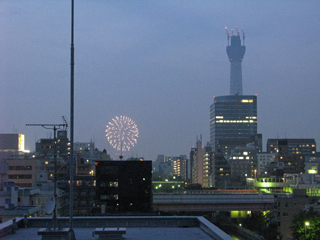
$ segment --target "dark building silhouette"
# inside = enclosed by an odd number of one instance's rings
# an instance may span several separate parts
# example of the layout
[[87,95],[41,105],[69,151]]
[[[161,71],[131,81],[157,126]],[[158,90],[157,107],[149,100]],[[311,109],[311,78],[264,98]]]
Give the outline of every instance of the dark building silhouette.
[[73,205],[74,209],[74,215],[77,216],[87,216],[92,215],[94,206],[95,204],[96,191],[96,187],[95,183],[96,179],[95,176],[75,176],[74,181],[75,179],[74,194],[74,201]]
[[304,156],[302,154],[292,153],[289,151],[288,144],[288,140],[284,139],[277,141],[278,148],[277,153],[275,157],[275,162],[271,162],[270,164],[266,166],[267,176],[271,176],[282,177],[284,173],[295,174],[301,174],[305,172],[305,163],[304,165],[305,160]]
[[144,213],[152,211],[152,161],[98,161],[96,164],[96,205],[100,214],[104,215],[108,213],[119,212],[131,212]]
[[[41,139],[36,142],[36,152],[42,155],[43,156],[52,156],[54,155],[55,147],[55,143],[53,138],[48,138],[50,139]],[[67,130],[58,130],[57,133],[57,152],[58,156],[67,156],[69,150],[68,145]]]
[[213,156],[213,160],[214,178],[214,187],[220,189],[226,189],[227,185],[230,181],[231,175],[231,167],[228,162],[223,155],[220,148],[218,148],[216,152]]

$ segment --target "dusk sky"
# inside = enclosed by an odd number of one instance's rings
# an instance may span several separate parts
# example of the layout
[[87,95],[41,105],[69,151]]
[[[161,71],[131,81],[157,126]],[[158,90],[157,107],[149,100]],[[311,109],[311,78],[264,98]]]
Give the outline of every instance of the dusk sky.
[[[258,95],[258,132],[263,134],[264,151],[267,138],[314,138],[320,147],[320,1],[285,1],[190,1],[139,1],[75,0],[75,89],[74,142],[88,142],[92,139],[100,150],[106,149],[114,157],[115,152],[107,141],[105,131],[107,123],[117,116],[125,115],[135,121],[139,130],[137,144],[125,155],[155,160],[158,154],[169,156],[187,155],[201,133],[204,146],[210,137],[209,120],[209,108],[213,101],[213,96],[229,95],[230,63],[226,54],[227,38],[225,28],[243,27],[246,35],[245,43],[246,51],[242,65],[244,95]],[[23,133],[26,138],[26,149],[34,151],[36,140],[53,136],[53,131],[35,127],[26,127],[26,123],[63,123],[62,116],[70,121],[70,50],[71,0],[0,0],[0,133]]]

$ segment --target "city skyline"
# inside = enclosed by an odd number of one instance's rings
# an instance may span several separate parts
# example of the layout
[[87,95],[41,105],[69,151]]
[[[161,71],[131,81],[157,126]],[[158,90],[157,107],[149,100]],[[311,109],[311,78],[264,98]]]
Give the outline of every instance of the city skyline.
[[[317,23],[320,3],[315,1],[273,1],[254,3],[239,0],[231,5],[222,1],[212,2],[170,1],[132,2],[76,1],[75,6],[75,99],[74,142],[88,142],[92,139],[100,150],[106,149],[114,159],[114,153],[105,136],[106,125],[116,116],[124,115],[132,118],[139,127],[139,138],[137,144],[126,154],[153,160],[160,154],[171,156],[187,155],[196,142],[196,137],[202,134],[203,145],[210,140],[210,125],[209,108],[213,101],[213,96],[228,95],[230,84],[230,63],[226,53],[227,39],[225,28],[243,27],[246,34],[246,52],[242,67],[243,95],[258,95],[258,133],[262,133],[264,151],[267,138],[314,138],[319,145],[320,139],[319,91],[320,87],[319,52],[320,27]],[[21,2],[4,0],[0,4],[1,13],[0,64],[1,91],[0,96],[0,133],[18,132],[25,135],[26,149],[34,150],[36,140],[53,135],[50,130],[24,126],[31,123],[63,123],[62,115],[70,122],[70,3],[66,1],[25,1]]]

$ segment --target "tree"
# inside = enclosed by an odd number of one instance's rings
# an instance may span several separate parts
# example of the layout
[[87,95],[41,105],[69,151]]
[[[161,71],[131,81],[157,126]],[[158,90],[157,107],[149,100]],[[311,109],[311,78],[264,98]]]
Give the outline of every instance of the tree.
[[253,211],[250,216],[243,220],[243,224],[242,222],[243,227],[251,231],[255,232],[259,234],[262,234],[262,230],[266,225],[266,219],[262,211]]
[[320,233],[320,214],[311,209],[308,211],[301,211],[295,215],[293,219],[291,228],[293,232],[293,234],[292,234],[295,239],[304,240],[306,239],[315,240],[319,239]]
[[270,240],[281,239],[281,237],[279,233],[277,231],[277,224],[278,223],[272,222],[268,224],[268,226],[263,228],[262,231],[262,235],[266,240]]

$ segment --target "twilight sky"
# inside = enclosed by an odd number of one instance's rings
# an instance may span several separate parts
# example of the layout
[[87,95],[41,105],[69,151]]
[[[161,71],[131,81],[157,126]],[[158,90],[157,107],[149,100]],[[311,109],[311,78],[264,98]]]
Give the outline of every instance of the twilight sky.
[[[180,1],[176,0],[140,1],[75,0],[75,99],[74,142],[88,142],[92,139],[100,150],[106,149],[113,158],[115,153],[105,137],[106,124],[117,116],[125,115],[134,120],[139,129],[138,143],[125,155],[155,160],[158,154],[170,156],[188,155],[191,147],[195,145],[197,135],[202,134],[204,145],[209,139],[209,109],[214,96],[229,95],[229,63],[226,52],[227,38],[224,28],[243,27],[246,34],[246,53],[242,64],[243,76],[243,93],[249,95],[258,94],[258,132],[263,134],[264,151],[267,138],[315,138],[319,149],[320,139],[320,1],[285,0],[279,1]],[[26,123],[63,123],[61,115],[70,120],[70,24],[71,0],[0,0],[0,133],[25,133],[26,149],[34,150],[36,140],[52,136],[53,131],[35,127],[25,127]]]

